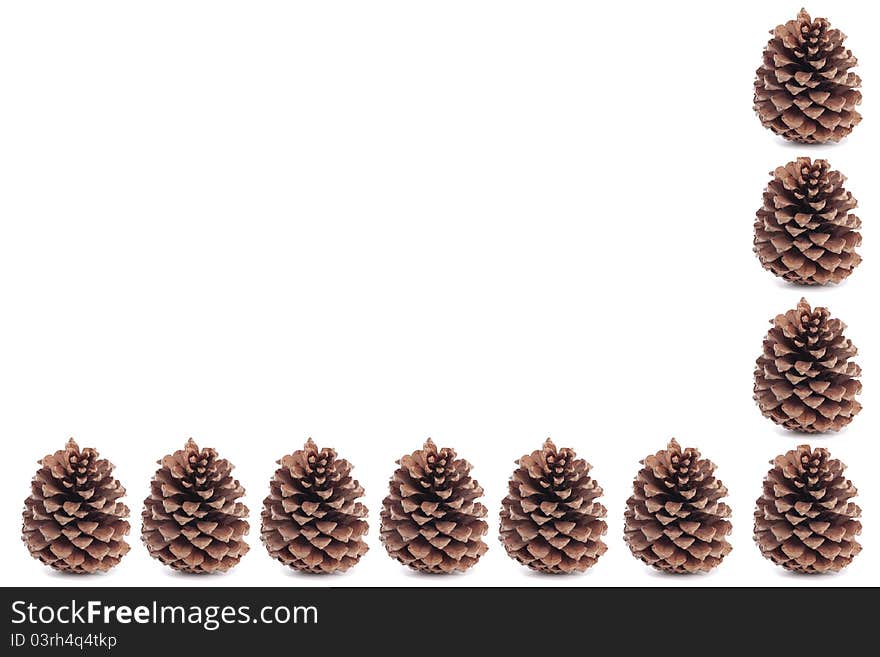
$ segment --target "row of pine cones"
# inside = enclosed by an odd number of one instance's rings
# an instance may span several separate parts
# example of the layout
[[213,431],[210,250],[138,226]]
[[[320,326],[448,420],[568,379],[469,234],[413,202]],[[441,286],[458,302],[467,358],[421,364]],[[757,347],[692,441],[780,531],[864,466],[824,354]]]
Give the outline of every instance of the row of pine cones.
[[[861,245],[861,221],[853,212],[857,205],[855,198],[844,187],[845,177],[825,160],[801,157],[773,170],[754,224],[754,251],[764,268],[790,282],[806,285],[838,284],[848,277],[862,260],[856,249]],[[844,45],[845,35],[823,18],[812,19],[803,8],[795,19],[776,27],[764,51],[762,64],[757,71],[754,86],[754,109],[764,126],[787,139],[807,144],[836,142],[848,135],[862,118],[855,108],[861,102],[860,77],[850,70],[858,61]]]
[[[626,505],[624,537],[633,555],[647,564],[670,573],[701,573],[716,567],[730,551],[731,511],[724,501],[728,491],[715,474],[715,465],[693,448],[682,448],[673,438],[666,448],[644,458]],[[519,458],[500,512],[500,539],[510,558],[543,573],[585,572],[605,553],[606,509],[599,501],[603,490],[590,475],[591,466],[568,448],[558,449],[549,438],[542,448]],[[23,511],[23,540],[33,557],[62,572],[85,573],[110,570],[128,551],[129,509],[120,501],[126,491],[112,475],[113,466],[92,448],[80,449],[72,438],[63,449],[42,458]],[[487,509],[479,501],[484,491],[471,475],[471,464],[428,440],[423,448],[400,458],[381,511],[380,538],[390,556],[420,572],[443,573],[468,570],[486,551]],[[295,570],[313,573],[345,572],[366,553],[367,508],[360,502],[365,491],[351,475],[351,465],[330,448],[319,449],[310,438],[303,448],[279,460],[262,513],[261,539],[271,556]],[[153,558],[184,573],[206,573],[230,570],[247,552],[248,510],[239,500],[245,491],[232,474],[232,464],[189,440],[183,449],[161,459],[142,512],[142,539]],[[792,572],[815,573],[841,570],[859,553],[860,508],[850,501],[858,492],[844,474],[845,466],[823,449],[803,445],[774,459],[754,514],[754,538],[764,556]]]

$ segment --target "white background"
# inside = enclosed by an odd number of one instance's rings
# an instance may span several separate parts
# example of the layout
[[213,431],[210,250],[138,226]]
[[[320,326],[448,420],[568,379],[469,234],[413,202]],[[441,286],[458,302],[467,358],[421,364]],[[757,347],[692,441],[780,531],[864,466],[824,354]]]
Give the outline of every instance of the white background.
[[[770,29],[796,15],[794,2],[416,2],[4,2],[0,11],[0,434],[3,444],[0,546],[5,585],[70,585],[551,585],[875,585],[880,568],[880,483],[876,475],[880,413],[880,341],[875,290],[880,264],[876,170],[880,60],[876,7],[863,2],[816,2],[808,8],[847,33],[865,82],[864,121],[847,141],[827,147],[791,146],[761,127],[751,108],[752,82]],[[841,287],[806,290],[806,297],[847,322],[865,372],[862,414],[841,434],[811,439],[783,431],[761,416],[751,398],[752,370],[771,317],[794,306],[803,292],[763,271],[751,250],[753,217],[771,169],[801,155],[825,157],[847,176],[864,222],[861,268]],[[733,553],[711,575],[675,578],[656,573],[633,558],[621,538],[623,509],[639,461],[674,435],[717,463],[734,511]],[[333,578],[297,575],[270,559],[259,541],[259,513],[276,460],[311,436],[350,460],[367,491],[371,550],[356,568]],[[139,539],[139,513],[157,460],[190,437],[230,458],[248,494],[251,553],[227,576],[178,576],[148,556]],[[554,578],[536,575],[509,559],[497,539],[497,514],[515,458],[540,446],[547,435],[591,461],[609,511],[608,553],[586,575]],[[132,508],[132,552],[106,576],[62,577],[31,558],[19,540],[21,507],[39,458],[62,447],[69,435],[113,461]],[[378,540],[379,510],[395,460],[430,436],[472,462],[490,511],[489,551],[471,572],[445,578],[416,575],[389,558]],[[791,576],[761,557],[751,539],[751,516],[770,458],[810,439],[847,463],[864,511],[863,554],[839,576]]]

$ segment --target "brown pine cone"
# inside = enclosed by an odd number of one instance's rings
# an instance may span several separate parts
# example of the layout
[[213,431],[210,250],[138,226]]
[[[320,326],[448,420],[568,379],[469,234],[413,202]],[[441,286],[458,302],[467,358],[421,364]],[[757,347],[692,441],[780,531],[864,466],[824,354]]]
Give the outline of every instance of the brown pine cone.
[[726,538],[733,528],[727,519],[732,511],[722,500],[727,494],[727,489],[714,475],[715,466],[710,460],[700,459],[700,452],[693,448],[682,449],[673,437],[667,448],[647,457],[641,462],[644,466],[639,472],[633,484],[633,496],[628,499],[625,515],[624,537],[634,556],[657,569],[671,573],[691,573],[708,571],[717,566],[732,549]]
[[585,460],[576,458],[575,452],[570,448],[557,449],[548,437],[542,449],[520,458],[509,482],[509,493],[502,502],[500,518],[500,539],[510,557],[535,570],[548,573],[582,572],[596,563],[608,548],[601,538],[607,530],[605,507],[596,501],[602,494],[602,488],[588,475],[591,467]]
[[124,537],[130,532],[128,507],[119,500],[126,494],[125,488],[112,475],[113,465],[105,459],[100,459],[97,450],[90,448],[80,449],[72,437],[63,449],[44,457],[32,481],[30,496],[24,501],[22,539],[33,557],[60,571],[79,574],[107,571],[118,563],[130,548]]
[[831,458],[827,449],[820,448],[813,450],[806,444],[775,458],[763,484],[763,490],[755,511],[754,540],[765,557],[789,570],[801,573],[836,572],[847,566],[862,548],[854,538],[861,533],[860,508],[849,500],[857,495],[857,489],[843,474],[846,467],[841,461]]
[[303,449],[283,457],[270,483],[270,493],[263,503],[261,539],[272,557],[297,570],[314,573],[327,573],[349,570],[369,549],[364,539],[369,525],[363,520],[367,515],[367,509],[359,500],[365,492],[358,482],[351,477],[351,465],[345,459],[337,459],[335,449],[319,449],[310,437]]
[[856,347],[843,335],[846,325],[838,319],[831,318],[828,309],[820,307],[813,310],[804,298],[796,308],[776,317],[763,343],[763,354],[757,359],[755,372],[754,397],[762,413],[774,422],[791,430],[813,433],[839,430],[850,423],[862,406],[855,398],[861,391],[861,384],[857,378],[861,373],[860,366],[848,360],[857,353]]
[[446,573],[466,570],[475,564],[488,548],[481,537],[487,533],[486,508],[476,500],[483,495],[483,490],[470,475],[471,465],[463,459],[456,459],[456,452],[449,448],[438,449],[430,438],[421,450],[402,457],[390,483],[390,494],[384,499],[381,517],[380,538],[390,556],[416,570],[431,573]]
[[210,448],[201,450],[190,437],[184,448],[164,457],[158,462],[160,466],[151,482],[151,493],[144,503],[142,531],[142,540],[153,557],[176,570],[188,573],[208,573],[218,571],[226,571],[236,565],[249,549],[242,537],[249,531],[247,506],[236,501],[245,494],[244,488],[231,475],[233,466]]
[[754,250],[765,269],[791,282],[808,285],[838,283],[850,275],[862,258],[854,251],[861,243],[861,220],[851,212],[858,203],[843,186],[845,178],[839,171],[830,170],[827,160],[818,159],[813,162],[807,157],[802,157],[775,170],[773,177],[764,192],[762,208],[758,210],[754,230]]
[[757,69],[754,87],[754,109],[764,126],[789,140],[804,143],[836,142],[848,135],[862,118],[855,108],[861,102],[860,77],[849,70],[857,64],[857,60],[843,44],[847,37],[823,18],[812,19],[803,8],[795,19],[775,28],[763,54],[763,64]]

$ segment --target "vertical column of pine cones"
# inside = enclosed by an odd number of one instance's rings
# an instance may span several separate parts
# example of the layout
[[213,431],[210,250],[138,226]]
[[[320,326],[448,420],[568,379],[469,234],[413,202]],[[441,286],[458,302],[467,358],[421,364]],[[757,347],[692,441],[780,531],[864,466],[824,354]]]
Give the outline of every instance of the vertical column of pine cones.
[[[754,398],[762,414],[786,429],[809,433],[837,431],[848,425],[862,408],[856,397],[861,392],[860,367],[851,360],[858,350],[844,334],[846,326],[825,308],[813,308],[802,298],[797,307],[773,319],[754,372]],[[852,212],[858,203],[844,187],[845,177],[822,159],[799,158],[775,170],[754,223],[754,251],[764,268],[789,282],[808,286],[842,282],[860,264],[861,220]],[[845,35],[823,18],[813,20],[803,8],[796,19],[774,28],[754,84],[754,108],[764,126],[791,141],[813,144],[841,141],[862,119],[855,107],[861,102],[860,77],[851,70],[858,61],[844,45]],[[754,512],[754,539],[763,556],[789,570],[801,573],[837,572],[849,564],[861,548],[855,537],[861,532],[860,509],[850,501],[857,489],[844,476],[845,465],[830,457],[827,449],[802,445],[773,459]]]
[[674,437],[665,449],[646,457],[633,483],[633,494],[626,502],[624,538],[634,556],[657,569],[671,573],[691,573],[708,571],[717,566],[732,549],[726,537],[733,529],[728,519],[732,511],[722,500],[727,494],[727,488],[714,476],[715,466],[710,460],[700,458],[700,452],[693,448],[682,449]]
[[[844,175],[830,169],[827,161],[802,157],[776,169],[764,193],[764,202],[754,223],[754,251],[765,268],[790,282],[808,285],[839,283],[862,261],[855,249],[861,244],[860,219],[851,212],[858,203],[843,186]],[[789,429],[811,433],[840,430],[862,409],[855,397],[861,390],[859,366],[849,360],[858,351],[842,333],[846,326],[822,308],[811,309],[804,298],[795,309],[776,317],[766,338],[754,374],[754,398],[764,416]],[[774,29],[755,82],[755,109],[765,126],[789,139],[806,143],[840,141],[862,119],[854,107],[861,101],[859,76],[848,71],[857,61],[842,44],[846,37],[823,18],[813,20],[803,8],[796,19]]]
[[22,540],[34,558],[57,570],[70,573],[83,574],[106,571],[118,564],[131,548],[124,538],[130,531],[128,507],[121,501],[127,491],[113,476],[113,466],[108,460],[99,458],[97,450],[90,448],[80,449],[72,437],[63,449],[44,457],[31,483],[31,493],[24,502]]
[[862,118],[855,107],[861,102],[860,77],[849,70],[857,65],[857,60],[844,45],[846,35],[832,27],[826,18],[812,19],[803,8],[795,19],[778,26],[771,31],[772,37],[765,47],[762,65],[757,69],[754,87],[754,109],[763,125],[775,133],[789,140],[808,144],[815,143],[837,142],[848,135]]
[[802,445],[770,461],[773,466],[764,480],[762,496],[757,500],[754,516],[754,538],[763,556],[788,570],[801,573],[818,573],[838,571],[850,564],[862,548],[855,538],[861,532],[860,508],[849,500],[857,495],[856,487],[844,476],[845,464],[830,457],[828,450],[823,448],[811,449],[809,445]]
[[500,539],[510,557],[535,570],[547,573],[561,573],[582,572],[594,565],[607,549],[602,537],[607,531],[605,507],[597,501],[603,490],[589,474],[591,467],[585,460],[576,458],[574,450],[567,448],[558,449],[548,437],[542,448],[520,458],[509,482],[507,496],[503,499],[500,517]]
[[304,447],[281,459],[270,483],[270,494],[265,499],[262,514],[261,539],[272,557],[296,570],[313,573],[344,572],[357,563],[369,548],[364,539],[367,532],[367,509],[360,501],[365,491],[351,475],[352,468],[348,461],[338,458],[335,450],[327,448],[319,449],[310,437]]
[[487,513],[487,508],[477,501],[483,494],[483,490],[475,479],[470,476],[471,466],[466,460],[456,458],[456,452],[450,448],[439,448],[429,438],[422,448],[397,460],[399,467],[394,473],[389,484],[389,494],[384,500],[381,515],[380,538],[390,556],[413,569],[428,573],[448,573],[466,570],[474,565],[488,549],[482,538],[489,528],[483,519]]
[[248,533],[247,507],[237,500],[245,494],[244,488],[231,476],[233,466],[212,448],[201,449],[190,437],[184,448],[162,458],[152,481],[150,495],[146,498],[142,515],[142,540],[152,556],[175,570],[187,573],[206,573],[226,571],[238,564],[249,548],[243,537]]

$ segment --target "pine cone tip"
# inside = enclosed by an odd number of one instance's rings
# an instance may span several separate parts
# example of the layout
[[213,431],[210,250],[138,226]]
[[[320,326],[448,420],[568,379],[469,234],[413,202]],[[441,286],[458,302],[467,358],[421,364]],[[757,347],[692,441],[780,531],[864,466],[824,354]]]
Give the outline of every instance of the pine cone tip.
[[303,449],[308,456],[309,462],[313,464],[319,461],[329,463],[335,460],[337,456],[336,450],[332,448],[319,448],[312,438],[309,438],[305,444]]
[[185,444],[183,450],[189,455],[191,459],[197,459],[211,457],[217,454],[216,450],[212,448],[207,448],[201,449],[193,438],[190,436]]

